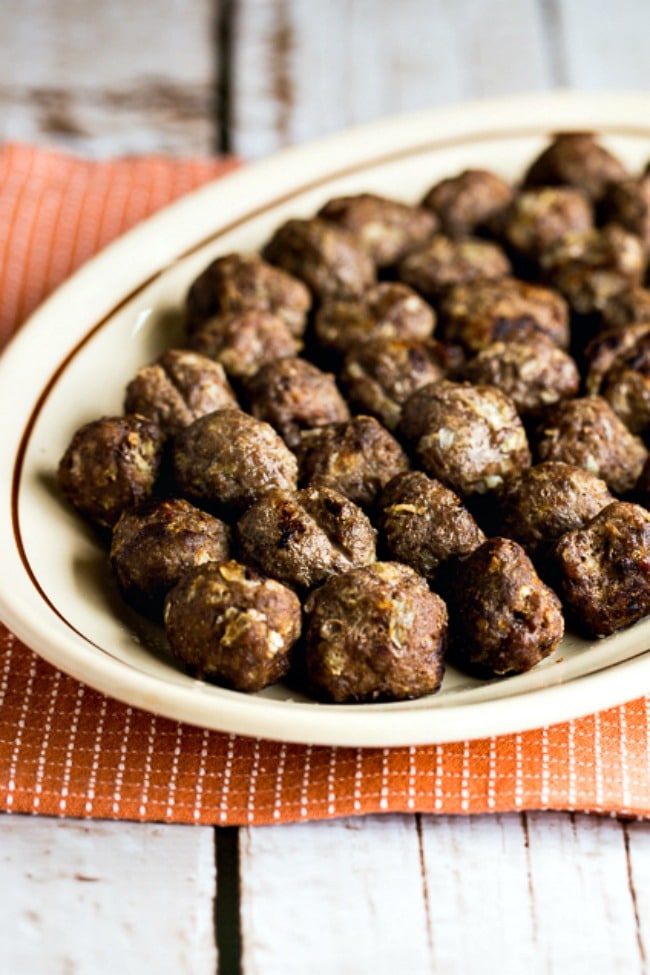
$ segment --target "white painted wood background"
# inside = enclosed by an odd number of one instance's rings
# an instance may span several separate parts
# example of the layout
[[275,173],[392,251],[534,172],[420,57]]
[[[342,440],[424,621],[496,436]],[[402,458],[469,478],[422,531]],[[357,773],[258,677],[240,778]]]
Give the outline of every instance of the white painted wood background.
[[[536,813],[473,817],[379,816],[291,826],[227,830],[8,816],[0,817],[0,965],[2,972],[36,975],[242,972],[246,975],[353,975],[513,973],[648,973],[650,948],[650,825],[594,817]],[[3,0],[0,40],[0,139],[28,140],[95,156],[153,151],[176,155],[231,150],[248,159],[378,116],[471,98],[558,87],[650,90],[650,4],[645,0],[357,0],[116,0],[103,4],[79,0]]]

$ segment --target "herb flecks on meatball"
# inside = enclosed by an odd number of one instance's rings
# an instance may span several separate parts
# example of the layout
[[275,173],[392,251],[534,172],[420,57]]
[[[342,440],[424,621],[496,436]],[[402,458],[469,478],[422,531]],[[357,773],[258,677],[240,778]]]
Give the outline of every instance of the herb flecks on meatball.
[[436,692],[441,685],[447,634],[447,611],[444,603],[411,568],[399,563],[379,562],[334,577],[312,593],[305,604],[305,651],[307,678],[318,697],[337,703],[411,699]]
[[513,195],[513,189],[509,183],[490,171],[481,169],[467,169],[454,176],[445,178],[433,185],[426,193],[421,204],[433,211],[440,221],[442,231],[449,236],[456,238],[470,236],[483,229],[498,217],[511,200]]

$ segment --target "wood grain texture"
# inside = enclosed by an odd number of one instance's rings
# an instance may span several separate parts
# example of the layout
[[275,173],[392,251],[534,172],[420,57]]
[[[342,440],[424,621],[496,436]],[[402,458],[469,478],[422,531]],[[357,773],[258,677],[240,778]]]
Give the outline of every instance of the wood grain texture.
[[139,975],[148,971],[161,975],[212,975],[217,968],[213,924],[214,866],[213,831],[207,828],[183,827],[168,829],[159,825],[99,822],[85,823],[69,820],[4,816],[0,818],[0,954],[2,970],[8,973],[64,975],[75,972],[91,972],[95,975]]

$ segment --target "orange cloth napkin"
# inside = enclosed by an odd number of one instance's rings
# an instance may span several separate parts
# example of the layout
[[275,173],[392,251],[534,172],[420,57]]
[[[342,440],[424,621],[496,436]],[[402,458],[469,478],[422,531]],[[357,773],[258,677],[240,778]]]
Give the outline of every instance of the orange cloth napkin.
[[[231,825],[283,822],[387,811],[463,813],[533,809],[562,809],[650,817],[650,697],[585,718],[531,732],[443,745],[366,749],[286,745],[207,731],[139,711],[88,688],[43,662],[0,624],[0,810],[84,817]],[[93,163],[26,146],[7,145],[0,152],[0,346],[17,329],[31,310],[63,279],[110,240],[163,205],[235,166],[234,161],[133,158]]]

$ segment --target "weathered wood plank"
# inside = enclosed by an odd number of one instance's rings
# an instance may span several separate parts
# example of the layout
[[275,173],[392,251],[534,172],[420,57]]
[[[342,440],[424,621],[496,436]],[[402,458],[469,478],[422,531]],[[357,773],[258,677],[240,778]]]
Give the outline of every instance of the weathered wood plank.
[[217,54],[215,50],[215,0],[160,0],[155,4],[116,0],[108,4],[88,4],[80,0],[25,0],[5,19],[0,34],[0,139],[20,139],[59,145],[93,155],[151,151],[170,153],[206,153],[214,149],[214,90]]
[[418,839],[414,817],[388,816],[247,829],[241,831],[241,920],[243,947],[243,969],[247,975],[355,975],[369,971],[376,975],[395,975],[396,971],[417,975],[432,972]]
[[0,954],[4,973],[67,975],[72,972],[91,972],[95,975],[133,975],[137,973],[215,975],[216,961],[213,919],[215,880],[213,832],[210,828],[103,822],[83,823],[76,820],[0,816]]
[[467,98],[548,87],[552,82],[546,31],[542,23],[542,9],[536,0],[466,0],[457,4],[439,0],[332,0],[315,8],[309,0],[239,0],[235,31],[233,91],[233,142],[235,150],[248,158],[265,155],[284,145],[298,143],[344,127],[383,116]]

